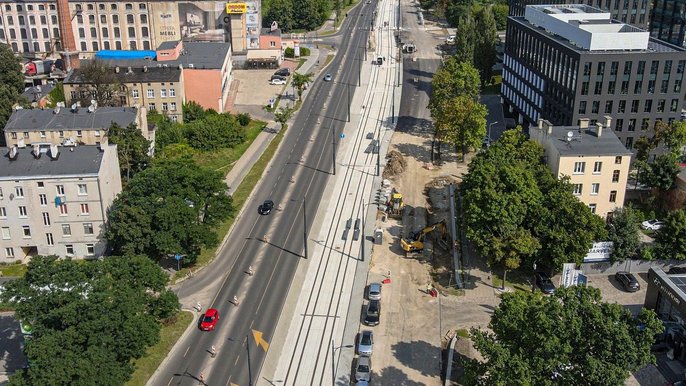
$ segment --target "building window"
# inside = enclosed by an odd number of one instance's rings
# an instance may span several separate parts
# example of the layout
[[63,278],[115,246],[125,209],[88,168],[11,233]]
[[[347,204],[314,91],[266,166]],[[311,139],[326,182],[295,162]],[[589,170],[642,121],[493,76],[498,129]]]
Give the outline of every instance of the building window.
[[8,227],[2,227],[2,239],[8,240],[11,239],[10,228]]
[[646,113],[650,113],[652,109],[652,100],[647,100],[645,101],[644,112]]
[[68,256],[73,256],[74,254],[74,249],[73,245],[69,244],[67,244],[66,246],[65,244],[66,254]]
[[127,24],[134,24],[134,16],[130,14],[126,16],[127,20]]
[[630,119],[629,122],[628,131],[632,132],[635,131],[636,125],[636,119]]
[[125,9],[128,10],[133,10],[133,5],[131,3],[127,3],[126,5],[125,3]]
[[626,100],[620,100],[619,102],[618,109],[618,113],[625,113],[626,104]]
[[595,203],[592,203],[590,204],[589,205],[590,212],[595,214],[596,212],[597,205]]
[[52,246],[54,245],[54,241],[52,233],[46,233],[46,237],[47,245]]
[[97,137],[100,137],[101,135],[100,130],[95,130],[94,134],[96,138]]
[[613,101],[606,101],[605,108],[604,112],[607,114],[611,114],[612,112],[613,105]]
[[665,104],[665,99],[660,99],[659,101],[658,99],[657,111],[658,113],[662,113],[664,112]]
[[633,148],[633,137],[628,137],[626,138],[625,147],[630,150]]
[[43,222],[45,226],[50,226],[51,224],[49,214],[48,212],[42,212]]
[[80,207],[81,215],[88,215],[89,213],[89,207],[87,203],[83,203],[79,205],[81,206]]
[[85,235],[92,235],[94,232],[92,223],[84,223],[83,226]]
[[582,190],[583,184],[573,184],[573,189],[574,187],[573,194],[576,195],[578,195],[577,196],[582,194]]
[[77,137],[82,137],[82,130],[77,130]]
[[[129,38],[135,38],[136,34],[135,33],[135,28],[133,27],[128,27],[128,34]],[[133,45],[132,49],[135,49],[135,43],[134,46]]]
[[672,99],[671,101],[670,108],[670,112],[676,112],[678,107],[678,99]]
[[583,174],[585,170],[585,162],[575,162],[574,169],[574,174]]
[[614,190],[610,192],[609,201],[613,203],[616,202],[617,191]]
[[599,183],[592,183],[591,192],[590,194],[593,195],[597,195],[599,192]]
[[56,185],[56,189],[57,195],[61,196],[65,195],[65,192],[64,185]]
[[80,43],[81,49],[83,51],[87,51],[87,43],[84,41]]
[[87,185],[85,184],[78,184],[78,195],[87,195]]
[[172,122],[176,122],[178,121],[178,117],[175,115],[173,115],[170,117]]
[[47,198],[46,194],[39,194],[40,204],[42,206],[47,206]]
[[20,218],[24,218],[28,217],[27,210],[26,206],[19,206],[18,208],[19,212],[19,216]]
[[614,183],[619,182],[620,174],[620,170],[615,170],[613,171],[612,182]]
[[169,90],[169,96],[172,97],[176,97],[175,91],[176,90],[172,88],[170,89]]
[[162,104],[162,110],[164,111],[168,111],[168,103],[164,102]]
[[41,138],[45,138],[46,136],[46,132],[44,131],[40,131],[40,136]]
[[94,244],[86,244],[87,251],[86,254],[88,256],[93,256],[95,255],[94,248]]
[[150,98],[154,98],[155,95],[154,90],[155,89],[147,89],[147,97]]
[[148,21],[147,16],[146,14],[141,14],[140,16],[140,20],[141,24],[147,24]]
[[59,205],[60,215],[62,216],[66,216],[68,213],[67,204],[61,204]]
[[594,164],[594,169],[593,173],[596,174],[597,174],[601,173],[602,165],[602,161],[596,161]]
[[633,100],[632,103],[631,109],[631,113],[637,113],[639,109],[639,100]]
[[11,134],[11,138],[13,139],[17,139],[17,132],[12,132]]
[[615,164],[621,164],[622,162],[622,156],[616,156],[615,159]]
[[16,198],[24,198],[24,194],[23,187],[15,187],[15,194]]
[[5,218],[7,217],[6,212],[6,208],[4,207],[0,207],[0,218]]
[[592,112],[593,114],[597,114],[599,111],[600,101],[596,101],[598,100],[594,101],[593,100],[592,107]]
[[132,92],[132,96],[134,99],[138,99],[139,97],[139,90],[137,89],[133,89]]
[[587,102],[585,101],[580,101],[579,103],[579,107],[578,114],[585,114],[586,112]]
[[117,4],[111,4],[111,10],[117,10]]
[[139,9],[141,10],[145,10],[146,8],[146,4],[144,3],[139,3]]
[[170,110],[172,111],[176,111],[176,104],[175,102],[171,102],[170,105]]
[[608,84],[608,94],[612,95],[615,94],[615,90],[616,82],[614,81],[609,81]]
[[155,111],[156,109],[155,103],[149,103],[148,106],[148,110],[151,111]]
[[23,226],[22,227],[23,237],[26,238],[30,238],[31,236],[31,232],[30,227],[31,226],[25,225]]
[[8,258],[14,258],[14,252],[13,248],[5,248],[5,256]]
[[650,120],[649,118],[643,118],[642,121],[641,125],[641,129],[644,131],[648,129],[649,128],[649,124]]
[[161,89],[160,92],[160,97],[162,98],[166,98],[167,96],[167,90],[165,89]]
[[62,224],[62,230],[63,236],[67,237],[71,236],[71,229],[69,224]]
[[583,82],[582,85],[581,91],[581,95],[588,95],[589,87],[589,82]]

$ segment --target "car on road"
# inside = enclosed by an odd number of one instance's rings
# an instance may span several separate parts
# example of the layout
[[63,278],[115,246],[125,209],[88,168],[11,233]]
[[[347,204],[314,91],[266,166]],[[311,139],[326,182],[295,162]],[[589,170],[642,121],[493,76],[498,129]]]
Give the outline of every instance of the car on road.
[[206,311],[201,320],[200,327],[201,331],[213,331],[219,318],[219,313],[217,309],[211,308]]
[[369,330],[363,330],[359,335],[359,339],[357,349],[358,355],[371,356],[373,351],[373,332]]
[[451,35],[446,38],[446,43],[449,44],[454,44],[456,39],[456,37],[455,35]]
[[357,382],[364,381],[369,382],[371,378],[371,358],[366,356],[362,356],[358,358],[357,365],[355,372],[355,379]]
[[274,78],[276,79],[272,79],[270,82],[271,85],[285,85],[286,83],[286,81],[282,79]]
[[368,299],[371,300],[381,300],[381,287],[382,287],[380,283],[370,283],[368,287]]
[[656,219],[651,220],[642,221],[641,226],[644,230],[650,230],[655,231],[660,229],[664,226],[664,222]]
[[535,272],[535,284],[543,293],[547,294],[551,294],[555,291],[555,287],[550,278],[546,273],[542,272]]
[[279,68],[274,74],[274,75],[283,76],[289,76],[290,74],[290,69],[286,68]]
[[274,205],[273,201],[269,200],[265,200],[258,208],[258,213],[261,215],[266,215],[270,214],[273,209]]
[[323,79],[324,81],[328,81],[327,82],[332,80],[332,75],[330,74],[326,74]]
[[625,291],[630,292],[636,292],[640,290],[640,284],[634,276],[633,274],[624,271],[620,271],[615,274],[615,279],[621,284]]
[[379,324],[380,320],[380,310],[381,308],[379,300],[371,300],[367,306],[364,320],[364,324],[370,326],[375,326]]

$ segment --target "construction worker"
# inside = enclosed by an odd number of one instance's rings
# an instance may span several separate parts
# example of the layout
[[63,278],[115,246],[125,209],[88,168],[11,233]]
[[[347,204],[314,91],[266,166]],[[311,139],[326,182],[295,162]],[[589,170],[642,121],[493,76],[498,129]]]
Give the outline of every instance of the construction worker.
[[253,276],[254,272],[253,268],[251,267],[253,266],[249,266],[247,272],[250,276]]
[[237,306],[239,305],[239,301],[237,297],[238,296],[233,296],[233,303],[236,307]]
[[214,345],[212,345],[210,349],[210,353],[212,357],[212,358],[216,357],[216,349]]

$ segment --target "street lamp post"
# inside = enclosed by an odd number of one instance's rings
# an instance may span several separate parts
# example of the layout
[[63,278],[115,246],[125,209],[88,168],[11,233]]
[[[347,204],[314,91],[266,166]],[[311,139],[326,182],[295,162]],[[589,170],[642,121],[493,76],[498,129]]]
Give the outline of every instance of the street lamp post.
[[496,121],[489,124],[488,133],[488,143],[489,147],[492,141],[491,136],[491,129],[493,125],[498,123],[498,121]]
[[308,256],[308,251],[307,242],[308,238],[307,233],[307,227],[306,206],[306,197],[303,197],[303,221],[304,229],[303,233],[304,249],[304,256],[307,260]]

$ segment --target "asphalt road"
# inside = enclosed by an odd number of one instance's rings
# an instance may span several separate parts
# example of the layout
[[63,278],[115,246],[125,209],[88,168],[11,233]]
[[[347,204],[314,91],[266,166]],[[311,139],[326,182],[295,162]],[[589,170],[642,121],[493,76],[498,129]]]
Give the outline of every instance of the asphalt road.
[[[339,52],[325,72],[333,75],[333,81],[326,82],[316,79],[293,125],[288,131],[268,171],[257,188],[259,192],[238,221],[218,259],[202,274],[186,282],[177,293],[182,298],[217,286],[216,295],[209,307],[217,308],[222,315],[214,332],[203,332],[195,329],[181,340],[150,382],[155,385],[197,385],[200,380],[211,385],[246,385],[257,382],[269,341],[274,330],[298,264],[304,257],[303,241],[305,229],[310,227],[332,169],[332,143],[342,128],[347,117],[347,88],[357,86],[359,66],[366,34],[372,19],[374,1],[371,5],[363,4],[350,12],[340,32]],[[257,207],[263,199],[273,199],[278,209],[268,216],[257,215]],[[208,350],[214,345],[218,352],[213,359]],[[246,274],[249,266],[253,267],[255,273],[251,276]],[[240,300],[237,306],[231,302],[235,295]]]

